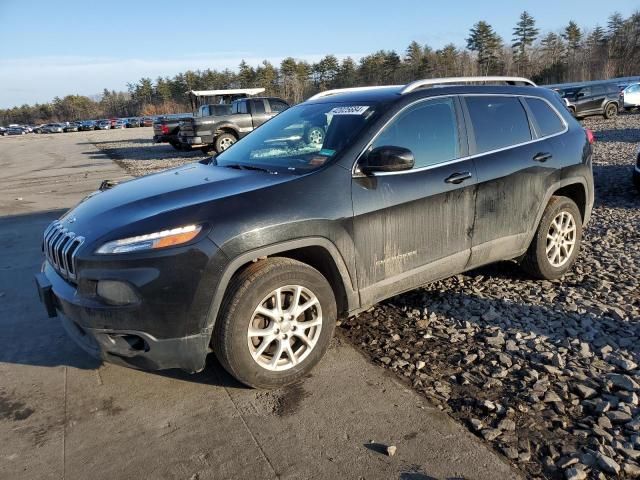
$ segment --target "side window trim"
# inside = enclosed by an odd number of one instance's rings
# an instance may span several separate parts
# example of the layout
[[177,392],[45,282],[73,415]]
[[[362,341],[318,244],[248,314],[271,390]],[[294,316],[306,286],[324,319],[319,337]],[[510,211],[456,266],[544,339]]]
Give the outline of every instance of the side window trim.
[[525,111],[526,115],[528,119],[530,131],[531,132],[532,140],[540,139],[544,138],[541,128],[538,124],[534,114],[529,107],[528,103],[524,97],[520,97],[519,100]]
[[[352,166],[352,177],[360,177],[365,176],[358,170],[358,165],[361,158],[369,149],[375,140],[386,126],[392,122],[398,115],[406,109],[420,102],[441,98],[450,97],[455,97],[460,104],[464,116],[465,132],[465,136],[468,146],[467,156],[441,163],[420,168],[405,171],[395,172],[372,173],[371,176],[381,176],[409,174],[477,158],[537,142],[565,134],[569,129],[569,125],[553,104],[548,100],[542,96],[515,94],[489,94],[476,93],[472,94],[445,95],[429,97],[417,100],[405,106],[396,112],[376,133],[361,152],[357,156]],[[462,98],[470,96],[506,96],[520,98],[532,98],[539,99],[547,103],[550,107],[560,119],[564,128],[559,132],[545,137],[535,138],[529,141],[512,145],[494,150],[480,153],[476,153],[475,139],[475,135],[466,104]]]

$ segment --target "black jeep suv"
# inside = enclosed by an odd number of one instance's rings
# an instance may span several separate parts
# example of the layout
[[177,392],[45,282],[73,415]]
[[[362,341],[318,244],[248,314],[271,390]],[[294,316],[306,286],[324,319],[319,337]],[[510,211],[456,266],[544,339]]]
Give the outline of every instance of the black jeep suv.
[[560,93],[567,101],[567,108],[578,118],[593,115],[600,115],[608,119],[617,116],[620,106],[620,101],[619,88],[615,82],[589,82],[588,84],[569,87],[561,89]]
[[[500,260],[514,260],[537,279],[557,279],[571,268],[579,251],[583,226],[589,221],[593,198],[591,133],[582,128],[552,92],[519,78],[428,79],[404,86],[351,89],[323,92],[271,119],[217,157],[133,180],[93,194],[48,227],[44,235],[45,261],[36,281],[50,316],[62,311],[65,328],[86,350],[108,361],[143,369],[181,368],[194,373],[204,368],[206,354],[213,351],[227,370],[247,385],[273,388],[301,378],[321,359],[331,339],[337,318],[354,314],[386,298],[448,276]],[[304,134],[311,128],[322,129],[321,142]],[[487,85],[505,80],[509,85]]]

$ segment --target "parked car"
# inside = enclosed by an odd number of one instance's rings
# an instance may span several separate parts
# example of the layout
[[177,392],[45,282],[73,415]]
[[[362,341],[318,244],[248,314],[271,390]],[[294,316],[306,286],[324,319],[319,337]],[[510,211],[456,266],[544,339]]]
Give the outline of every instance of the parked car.
[[40,130],[41,130],[41,133],[63,133],[65,127],[61,124],[55,123],[51,123],[49,124],[43,125]]
[[621,96],[622,104],[625,110],[629,111],[635,108],[640,107],[640,83],[634,83],[629,85],[621,91]]
[[206,153],[213,151],[220,153],[228,148],[250,132],[289,107],[288,103],[281,99],[270,97],[252,97],[239,99],[232,102],[230,113],[223,115],[202,116],[183,120],[180,124],[179,139],[183,149],[188,150],[198,147]]
[[620,106],[619,92],[616,84],[611,82],[601,82],[599,83],[590,83],[584,86],[576,86],[568,88],[564,91],[563,97],[567,100],[570,111],[578,118],[593,115],[601,115],[608,119],[617,116]]
[[95,129],[96,123],[95,121],[91,120],[87,120],[79,123],[78,128],[79,131],[90,131]]
[[5,127],[1,127],[0,125],[0,136],[4,136],[7,135],[7,129]]
[[116,121],[112,123],[111,128],[116,129],[122,129],[126,128],[126,121],[123,119],[117,119]]
[[101,130],[106,130],[111,128],[111,121],[109,120],[99,120],[96,125],[96,129]]
[[72,122],[63,127],[63,131],[66,132],[77,132],[79,131],[79,127],[77,122]]
[[[274,388],[301,379],[321,359],[332,337],[337,318],[355,314],[384,299],[438,279],[496,261],[515,260],[534,278],[558,279],[572,267],[579,252],[583,227],[588,223],[593,203],[592,133],[581,126],[552,93],[525,80],[508,77],[500,81],[532,85],[466,85],[489,80],[471,77],[438,81],[426,80],[399,86],[323,92],[273,118],[216,157],[129,181],[91,195],[47,228],[44,234],[45,263],[36,278],[40,295],[50,316],[62,311],[67,332],[87,351],[105,360],[142,369],[181,368],[191,372],[202,371],[210,348],[229,372],[248,386]],[[322,144],[304,135],[308,123],[324,131]]]
[[133,117],[126,119],[126,127],[129,128],[136,128],[141,126],[141,119],[137,117]]
[[[152,140],[156,143],[168,143],[177,150],[182,150],[182,143],[181,145],[178,135],[179,135],[181,120],[193,117],[193,114],[187,113],[181,114],[170,114],[160,117],[154,121],[153,126],[154,135]],[[219,106],[215,106],[213,110],[206,110],[209,111],[230,113],[230,105],[221,105]]]
[[153,126],[154,119],[150,117],[143,117],[142,122],[142,127],[149,127]]
[[11,127],[7,128],[6,133],[8,135],[24,135],[28,133],[27,129],[26,129],[22,126],[9,126]]

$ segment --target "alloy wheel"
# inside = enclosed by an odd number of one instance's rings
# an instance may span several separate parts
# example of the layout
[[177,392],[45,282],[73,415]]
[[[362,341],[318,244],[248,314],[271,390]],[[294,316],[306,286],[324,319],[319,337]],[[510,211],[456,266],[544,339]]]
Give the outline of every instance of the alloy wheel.
[[576,243],[576,232],[577,232],[575,220],[572,214],[567,211],[560,211],[552,221],[549,229],[547,233],[546,248],[547,258],[552,266],[558,268],[563,266],[570,258]]
[[322,326],[322,310],[317,296],[308,288],[298,285],[288,285],[276,289],[267,295],[255,309],[248,326],[247,335],[248,346],[252,357],[261,367],[271,371],[284,371],[296,366],[307,358],[317,344]]

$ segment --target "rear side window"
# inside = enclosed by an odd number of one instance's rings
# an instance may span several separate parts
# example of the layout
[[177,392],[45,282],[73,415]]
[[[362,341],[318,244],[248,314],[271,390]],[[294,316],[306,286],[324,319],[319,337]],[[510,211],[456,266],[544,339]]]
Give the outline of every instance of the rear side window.
[[527,98],[526,101],[535,119],[540,132],[540,136],[543,137],[555,134],[561,132],[564,128],[564,124],[556,112],[545,101],[534,98]]
[[594,86],[592,90],[593,93],[591,94],[594,96],[601,96],[605,94],[605,90],[604,86]]
[[385,127],[372,146],[374,148],[385,146],[395,146],[410,149],[414,155],[415,161],[414,168],[426,167],[460,157],[458,133],[454,104],[452,98],[443,98],[423,102],[408,108]]
[[477,153],[482,153],[527,142],[532,139],[529,123],[524,108],[517,97],[482,96],[476,97],[466,97],[465,99],[473,127]]
[[233,108],[233,113],[242,114],[246,114],[248,113],[247,109],[247,105],[246,101],[239,101],[234,103]]
[[262,99],[251,100],[252,109],[252,113],[257,114],[265,113],[265,109],[264,102]]

